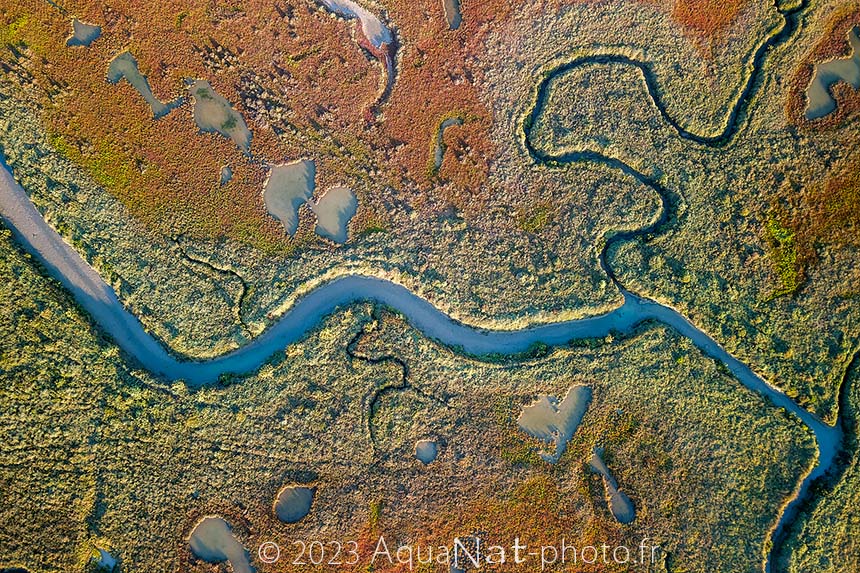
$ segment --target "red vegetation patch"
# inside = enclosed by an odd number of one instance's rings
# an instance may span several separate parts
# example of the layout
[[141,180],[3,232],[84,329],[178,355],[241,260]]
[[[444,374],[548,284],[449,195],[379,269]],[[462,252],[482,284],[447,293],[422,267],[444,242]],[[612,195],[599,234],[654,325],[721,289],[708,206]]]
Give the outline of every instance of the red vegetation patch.
[[[347,563],[334,566],[325,564],[312,568],[307,565],[295,565],[284,559],[270,566],[270,570],[285,573],[312,571],[327,572],[342,571],[355,573],[373,571],[377,573],[446,572],[450,569],[437,561],[446,554],[440,547],[452,548],[454,538],[459,538],[467,548],[470,536],[480,534],[483,555],[500,556],[489,547],[495,545],[505,547],[505,563],[483,564],[482,570],[497,572],[536,572],[541,570],[540,556],[528,556],[527,551],[539,551],[541,545],[560,547],[563,539],[567,546],[577,547],[566,552],[567,567],[546,568],[550,570],[576,571],[580,573],[619,573],[629,571],[629,565],[606,563],[600,553],[603,543],[612,548],[624,545],[631,549],[630,557],[638,557],[639,532],[621,528],[609,521],[571,504],[571,492],[565,490],[570,476],[560,477],[541,472],[525,477],[520,484],[510,489],[506,487],[491,495],[482,494],[463,502],[452,503],[448,494],[439,494],[437,503],[427,504],[434,509],[419,510],[407,520],[393,515],[394,511],[380,504],[376,509],[381,515],[371,516],[370,523],[357,534],[342,537],[356,540],[358,562],[353,566],[354,557],[344,558]],[[587,546],[596,547],[601,557],[589,564],[578,558],[580,549]],[[529,547],[519,554],[524,563],[514,563],[513,543],[516,538]],[[401,544],[412,547],[414,561],[412,567],[406,562],[408,553],[401,552],[399,563],[396,551]],[[392,557],[393,564],[382,554],[374,555],[381,537]],[[596,477],[585,479],[594,485],[595,495],[602,496],[602,487]],[[422,561],[428,561],[432,551],[433,564],[418,562],[418,548]],[[460,563],[467,558],[461,552]]]
[[[796,250],[796,270],[800,286],[809,276],[808,269],[819,261],[818,250],[825,246],[835,250],[860,247],[860,154],[855,154],[836,166],[824,183],[812,184],[801,189],[794,186],[785,186],[778,199],[772,202],[771,211],[791,235],[793,246]],[[856,269],[845,269],[845,273],[853,273]]]
[[[587,546],[600,548],[604,544],[610,547],[623,546],[636,547],[631,532],[618,527],[613,522],[571,503],[571,499],[579,497],[566,489],[576,480],[589,497],[603,495],[596,478],[591,479],[587,476],[572,479],[569,474],[547,473],[530,475],[510,491],[490,496],[482,496],[450,510],[450,515],[439,516],[427,526],[425,535],[415,532],[422,545],[449,542],[456,537],[465,538],[474,533],[481,532],[483,546],[498,545],[506,548],[506,563],[490,570],[505,571],[541,571],[540,559],[521,555],[526,561],[522,564],[514,564],[511,546],[516,537],[529,546],[530,551],[540,550],[540,546],[560,547],[563,540],[578,551]],[[574,564],[574,550],[569,550],[566,556],[567,566],[555,568],[585,573],[629,571],[629,565],[607,563],[601,558],[590,564],[580,559]],[[597,487],[594,492],[589,492],[589,482]],[[547,557],[551,558],[552,551],[547,551]]]
[[[204,78],[242,114],[253,134],[250,153],[256,158],[275,163],[300,157],[317,159],[318,187],[345,183],[359,191],[361,209],[356,221],[367,219],[371,228],[385,226],[374,213],[384,212],[373,190],[388,186],[441,194],[446,200],[477,209],[494,151],[488,137],[492,118],[477,96],[475,62],[492,23],[504,19],[514,7],[506,0],[464,4],[463,24],[457,32],[448,30],[440,0],[390,1],[386,18],[398,35],[397,82],[375,121],[367,122],[386,76],[379,61],[358,45],[362,38],[355,22],[331,17],[307,0],[250,1],[242,4],[193,0],[179,5],[169,0],[118,0],[107,5],[79,1],[66,5],[67,14],[40,0],[24,0],[20,5],[0,9],[0,24],[16,23],[26,64],[42,94],[43,121],[54,144],[126,205],[134,216],[159,232],[206,236],[229,236],[272,250],[289,248],[290,243],[277,223],[266,214],[259,194],[264,168],[247,160],[231,142],[214,134],[199,134],[187,104],[156,121],[142,98],[125,80],[113,86],[105,78],[110,59],[128,49],[157,97],[166,103],[186,94],[185,79]],[[445,135],[448,149],[438,174],[428,174],[427,161],[440,119],[455,113],[467,123]],[[66,48],[72,15],[102,27],[102,36],[88,48]],[[217,185],[219,168],[226,163],[233,167],[234,179],[222,188]],[[18,57],[0,48],[0,60],[11,61]],[[407,198],[420,205],[421,195]],[[313,232],[302,227],[299,238]]]
[[[390,19],[395,22],[401,42],[398,79],[384,113],[383,130],[390,138],[401,144],[392,156],[395,165],[427,191],[443,182],[451,182],[446,188],[447,199],[462,207],[477,206],[494,152],[489,139],[491,113],[480,101],[475,83],[480,79],[473,63],[482,50],[492,22],[504,21],[512,11],[514,3],[502,0],[462,3],[463,17],[461,27],[455,31],[448,30],[441,0],[394,0],[388,3]],[[442,118],[455,114],[464,119],[464,126],[446,129],[445,140],[448,146],[437,178],[428,172],[428,163]]]
[[[104,79],[111,58],[130,50],[157,97],[166,102],[186,94],[185,79],[204,78],[242,114],[253,134],[251,152],[254,158],[275,163],[306,156],[317,160],[318,186],[348,184],[359,193],[358,227],[383,228],[386,208],[377,190],[393,186],[418,208],[428,198],[457,205],[467,214],[480,212],[492,191],[485,182],[497,152],[490,140],[492,113],[479,99],[480,63],[488,35],[524,4],[524,0],[495,0],[462,3],[463,19],[459,30],[449,31],[441,0],[389,0],[383,17],[397,35],[396,83],[382,106],[374,108],[387,75],[379,60],[359,45],[362,39],[355,22],[331,17],[308,0],[252,0],[242,3],[194,0],[178,5],[171,0],[117,0],[107,5],[78,0],[67,4],[65,14],[41,0],[24,0],[17,5],[0,8],[0,24],[23,22],[16,28],[42,97],[43,121],[55,145],[130,208],[131,214],[159,232],[211,237],[225,235],[270,250],[290,249],[293,244],[265,210],[260,196],[264,167],[248,161],[230,141],[214,134],[199,134],[187,104],[157,122],[139,94],[125,80],[113,86]],[[679,17],[693,29],[710,34],[728,25],[740,10],[741,0],[718,4],[710,0],[687,0],[673,7]],[[66,48],[72,15],[102,27],[102,36],[88,48]],[[440,121],[455,114],[465,123],[445,130],[446,151],[439,171],[428,168]],[[219,168],[229,163],[236,176],[223,188],[218,185]],[[298,243],[312,235],[312,225],[301,226]],[[0,60],[10,61],[17,56],[0,47]],[[549,0],[545,9],[554,10],[558,2]]]
[[815,64],[851,56],[851,49],[846,36],[850,30],[860,23],[860,8],[855,2],[837,11],[825,26],[823,36],[795,71],[789,83],[786,111],[789,121],[802,129],[827,129],[839,126],[860,112],[860,93],[842,82],[832,87],[831,92],[838,106],[834,112],[816,120],[808,120],[805,115],[807,105],[806,90],[812,80]]
[[679,23],[704,38],[715,38],[721,36],[725,31],[735,20],[741,11],[747,5],[748,0],[676,0],[672,8],[672,16]]
[[860,154],[855,154],[834,170],[823,185],[812,186],[807,189],[804,198],[806,208],[803,222],[798,221],[797,229],[799,235],[810,248],[816,244],[827,244],[841,246],[860,246]]
[[[353,143],[364,122],[362,112],[374,99],[378,86],[376,67],[357,49],[343,49],[352,30],[346,22],[321,17],[306,4],[286,10],[258,0],[234,7],[201,1],[188,2],[121,0],[108,6],[85,3],[67,5],[70,14],[63,14],[43,1],[29,0],[0,12],[0,25],[15,23],[17,41],[41,98],[44,124],[55,147],[86,170],[129,208],[133,216],[161,233],[186,233],[192,236],[230,236],[268,250],[290,248],[281,226],[267,215],[260,197],[265,168],[244,156],[233,143],[217,134],[200,134],[187,103],[157,121],[139,93],[124,80],[113,86],[105,80],[109,61],[126,49],[134,56],[157,98],[166,102],[187,95],[185,78],[204,78],[243,115],[253,133],[251,155],[274,163],[310,155],[342,174],[348,162],[328,162],[338,145],[322,132],[338,132],[340,146]],[[65,41],[71,30],[71,14],[102,27],[102,35],[90,48],[66,47]],[[218,186],[218,172],[223,164],[230,164],[235,176],[227,186]],[[367,149],[352,145],[351,153],[365,166]],[[17,59],[11,51],[2,50],[0,61]],[[320,184],[341,178],[330,170]],[[277,115],[265,107],[274,102]]]

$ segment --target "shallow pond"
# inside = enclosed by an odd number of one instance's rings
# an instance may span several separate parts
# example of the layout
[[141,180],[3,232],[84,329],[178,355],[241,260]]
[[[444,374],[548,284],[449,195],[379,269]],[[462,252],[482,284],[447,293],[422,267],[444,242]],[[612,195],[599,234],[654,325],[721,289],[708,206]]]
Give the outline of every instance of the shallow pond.
[[452,126],[459,126],[464,124],[463,118],[453,117],[442,121],[439,126],[436,137],[436,143],[434,149],[434,172],[438,172],[443,162],[445,151],[447,147],[444,142],[444,133],[446,129]]
[[233,174],[232,170],[229,165],[223,165],[220,171],[219,178],[220,185],[222,186],[226,184],[232,180]]
[[437,458],[438,452],[438,448],[437,443],[433,440],[426,439],[416,442],[415,449],[415,457],[425,465],[432,463]]
[[232,140],[240,150],[248,154],[252,135],[243,118],[224,97],[217,93],[206,80],[196,80],[189,84],[189,91],[192,98],[194,119],[197,125],[202,131],[218,133],[224,137]]
[[74,18],[72,22],[73,32],[71,36],[67,39],[66,45],[70,47],[76,46],[89,47],[95,40],[99,38],[101,34],[101,30],[100,26],[88,24]]
[[852,50],[852,56],[848,58],[835,60],[818,64],[814,68],[813,77],[806,91],[808,103],[805,114],[807,119],[812,120],[826,116],[835,111],[837,104],[830,91],[832,86],[840,82],[845,82],[852,86],[855,90],[860,89],[860,28],[855,27],[847,33]]
[[107,75],[109,83],[116,84],[124,78],[138,91],[151,108],[153,115],[156,119],[164,116],[181,103],[182,99],[180,98],[166,105],[156,98],[152,92],[147,80],[139,71],[137,61],[129,52],[125,51],[116,56],[110,63]]
[[375,15],[357,3],[351,0],[318,0],[319,3],[332,12],[346,18],[357,18],[361,25],[363,34],[374,47],[381,48],[383,44],[393,44],[393,35],[388,27]]
[[554,454],[540,453],[541,457],[547,462],[556,463],[566,448],[567,444],[580,424],[590,404],[592,393],[590,387],[578,385],[570,388],[564,398],[560,403],[556,397],[544,395],[540,396],[533,404],[523,408],[517,422],[522,431],[544,442],[556,444]]
[[357,211],[357,199],[352,190],[346,187],[334,187],[329,189],[315,202],[310,202],[309,205],[318,218],[315,232],[319,235],[338,243],[345,243],[348,237],[348,224]]
[[274,505],[274,511],[278,519],[286,523],[295,523],[301,520],[309,514],[312,504],[315,492],[314,488],[299,486],[289,486],[282,489],[278,495]]
[[190,547],[195,556],[209,563],[215,564],[229,561],[234,573],[253,573],[254,570],[250,563],[249,556],[243,545],[235,539],[227,522],[219,517],[206,517],[198,523],[192,532],[189,541]]
[[632,522],[635,518],[635,507],[632,501],[625,493],[618,488],[617,482],[606,465],[602,458],[602,450],[599,448],[595,448],[590,461],[590,466],[593,471],[601,475],[609,508],[612,515],[619,523],[626,524]]
[[284,164],[273,166],[264,185],[263,196],[267,211],[281,222],[290,236],[294,236],[298,228],[298,209],[312,197],[315,185],[315,163],[311,160],[300,160]]
[[450,30],[455,30],[460,27],[462,18],[460,8],[460,0],[442,0],[445,17]]

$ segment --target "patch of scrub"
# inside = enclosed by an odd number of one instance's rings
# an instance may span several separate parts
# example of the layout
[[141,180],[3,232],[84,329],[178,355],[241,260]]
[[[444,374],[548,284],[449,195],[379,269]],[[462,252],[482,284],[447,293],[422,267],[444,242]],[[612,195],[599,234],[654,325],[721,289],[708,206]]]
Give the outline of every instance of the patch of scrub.
[[432,174],[435,176],[441,167],[444,158],[444,154],[447,147],[444,141],[444,133],[447,128],[455,125],[459,126],[464,124],[463,118],[458,117],[453,117],[443,120],[439,125],[436,136],[434,149]]
[[254,571],[250,563],[249,556],[243,545],[235,539],[227,522],[219,517],[206,517],[197,524],[192,532],[189,541],[190,547],[195,556],[209,563],[215,564],[229,561],[234,573],[253,573]]
[[281,490],[276,499],[274,506],[274,511],[278,519],[286,523],[295,523],[301,520],[309,514],[316,489],[302,486],[287,486]]
[[67,38],[66,45],[70,47],[80,46],[85,47],[89,47],[95,40],[99,38],[101,34],[101,30],[100,26],[88,24],[74,18],[72,22],[73,34]]
[[570,388],[564,398],[560,403],[556,397],[541,395],[533,405],[524,407],[518,419],[518,425],[524,432],[546,443],[554,443],[556,451],[552,454],[541,452],[541,458],[550,463],[557,463],[566,448],[567,444],[574,434],[590,404],[592,395],[591,388],[587,386],[578,385]]
[[348,237],[348,224],[357,211],[357,199],[352,190],[346,187],[331,187],[315,202],[308,203],[318,218],[315,232],[319,235],[338,243],[345,243]]
[[845,82],[852,86],[855,90],[860,89],[860,27],[855,26],[848,34],[848,40],[852,50],[852,55],[848,58],[835,60],[815,65],[812,79],[806,91],[808,103],[805,115],[808,120],[813,120],[821,118],[835,111],[837,104],[830,92],[831,87],[839,82]]
[[222,186],[226,184],[232,180],[233,174],[232,170],[229,165],[223,165],[220,171],[220,185]]
[[632,522],[635,518],[635,508],[632,501],[624,492],[619,489],[615,479],[602,459],[603,451],[601,448],[594,448],[590,463],[591,469],[602,476],[604,487],[609,508],[612,515],[619,523],[626,524]]
[[151,90],[147,80],[139,71],[137,61],[129,52],[125,51],[116,56],[110,63],[107,75],[109,83],[116,84],[124,78],[137,90],[152,109],[153,116],[157,119],[166,115],[181,104],[182,99],[180,98],[168,104],[163,103],[155,97]]
[[457,30],[460,26],[462,18],[460,8],[460,0],[442,0],[444,14],[450,30]]
[[770,259],[779,283],[770,298],[795,294],[801,287],[805,280],[805,271],[802,258],[799,254],[795,232],[781,223],[777,218],[772,217],[767,220],[766,227],[769,249],[768,258]]
[[380,48],[385,44],[389,45],[393,43],[393,36],[390,30],[379,18],[356,2],[349,0],[318,0],[320,4],[332,12],[346,18],[357,18],[361,25],[363,34],[372,45],[376,48]]
[[424,439],[416,442],[415,449],[415,457],[425,465],[432,463],[437,458],[438,452],[438,447],[435,440]]
[[216,132],[233,141],[239,149],[246,153],[250,151],[251,133],[243,118],[224,97],[217,93],[206,80],[196,80],[188,86],[192,98],[194,119],[199,128],[205,132]]
[[290,236],[294,236],[298,228],[298,209],[312,197],[315,185],[315,163],[311,160],[299,160],[294,162],[273,166],[264,185],[263,196],[266,207],[269,213],[281,221]]

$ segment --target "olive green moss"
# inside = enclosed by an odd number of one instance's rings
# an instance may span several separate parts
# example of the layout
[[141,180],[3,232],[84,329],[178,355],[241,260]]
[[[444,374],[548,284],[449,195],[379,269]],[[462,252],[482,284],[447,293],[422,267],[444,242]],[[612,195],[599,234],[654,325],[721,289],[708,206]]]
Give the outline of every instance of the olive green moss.
[[770,256],[778,281],[778,285],[774,290],[773,296],[780,296],[791,295],[797,292],[804,282],[804,272],[799,260],[798,249],[795,232],[781,223],[776,217],[772,217],[767,220],[766,229],[771,247]]

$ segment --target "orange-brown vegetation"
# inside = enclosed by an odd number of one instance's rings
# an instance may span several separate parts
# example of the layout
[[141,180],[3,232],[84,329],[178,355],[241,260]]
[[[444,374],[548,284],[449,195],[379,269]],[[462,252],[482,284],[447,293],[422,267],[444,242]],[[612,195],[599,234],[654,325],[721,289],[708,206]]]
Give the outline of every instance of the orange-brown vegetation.
[[823,244],[839,246],[860,246],[860,154],[855,153],[843,163],[837,166],[823,185],[812,185],[805,189],[803,196],[804,209],[800,211],[801,220],[797,220],[795,224],[801,243],[811,250],[817,244]]
[[[789,185],[771,207],[770,233],[776,253],[781,251],[786,263],[782,272],[795,274],[794,287],[787,292],[795,292],[808,277],[808,268],[817,262],[819,249],[824,246],[837,249],[860,246],[860,154],[855,154],[836,166],[824,183],[812,184],[799,190]],[[793,282],[784,278],[782,282]]]
[[[483,545],[501,545],[509,552],[514,539],[518,538],[535,550],[542,545],[559,547],[563,538],[568,545],[576,546],[578,550],[586,546],[600,547],[604,543],[612,547],[624,544],[626,535],[621,527],[600,515],[595,515],[572,503],[570,499],[578,497],[566,491],[566,482],[581,481],[583,488],[595,490],[587,494],[599,500],[603,490],[597,479],[587,475],[573,478],[569,475],[542,472],[528,477],[510,491],[492,496],[483,496],[451,510],[450,515],[441,516],[427,528],[428,533],[421,544],[444,543],[445,539],[462,538],[476,532],[484,532]],[[573,550],[568,553],[568,568],[585,573],[627,571],[629,566],[599,562],[590,565],[581,561],[572,566]],[[522,565],[512,564],[512,554],[508,553],[508,562],[497,569],[501,571],[540,571],[540,560],[529,559]]]
[[[489,139],[491,117],[488,109],[480,102],[475,85],[480,73],[473,64],[482,51],[484,42],[492,24],[504,21],[518,3],[501,0],[462,3],[463,19],[460,28],[454,32],[448,29],[441,2],[437,0],[395,0],[388,3],[390,19],[396,23],[402,46],[397,84],[385,109],[383,129],[388,136],[402,144],[393,154],[393,162],[427,191],[442,182],[450,181],[447,199],[463,207],[476,206],[492,159],[493,149]],[[450,127],[444,135],[448,146],[438,178],[431,177],[427,169],[428,157],[442,118],[456,113],[465,120],[464,125]]]
[[[251,152],[254,158],[275,162],[309,155],[318,160],[321,186],[353,177],[357,164],[366,166],[368,150],[359,142],[363,109],[374,99],[379,81],[375,66],[357,49],[342,49],[349,44],[350,24],[321,16],[302,3],[288,10],[257,1],[234,7],[203,2],[189,3],[122,1],[107,6],[81,2],[67,5],[69,14],[63,14],[45,2],[30,0],[0,9],[0,22],[7,30],[14,25],[15,41],[42,97],[43,121],[52,143],[122,201],[135,217],[161,232],[208,236],[227,235],[267,249],[284,249],[288,245],[281,227],[265,213],[260,194],[265,168],[242,154],[230,141],[216,134],[200,134],[192,118],[189,103],[157,121],[137,91],[124,80],[113,86],[105,80],[109,61],[123,50],[130,50],[157,97],[165,102],[186,95],[185,78],[205,78],[242,113],[253,133]],[[102,36],[90,48],[66,47],[65,41],[71,30],[70,14],[102,27]],[[283,113],[276,117],[258,103],[260,90],[276,97]],[[226,163],[234,169],[234,179],[222,188],[218,186],[218,170]],[[16,59],[14,53],[3,51],[0,60]],[[351,157],[341,161],[337,153]]]
[[[0,61],[23,59],[42,95],[43,123],[55,147],[81,166],[129,208],[133,216],[160,232],[205,236],[225,235],[276,251],[290,246],[281,228],[266,214],[259,193],[265,170],[262,163],[250,161],[229,141],[216,134],[199,134],[187,103],[158,121],[135,89],[124,81],[114,86],[104,79],[110,59],[129,49],[156,96],[166,103],[186,94],[185,79],[204,78],[243,115],[252,131],[251,157],[272,163],[307,156],[317,160],[318,185],[347,184],[358,186],[362,208],[357,219],[376,229],[381,210],[367,194],[387,184],[401,191],[416,187],[423,194],[445,192],[447,200],[471,206],[482,189],[493,153],[489,138],[490,115],[475,93],[476,71],[472,65],[492,22],[504,19],[512,9],[511,2],[465,3],[463,26],[457,31],[447,30],[440,1],[390,2],[388,17],[401,42],[396,84],[376,124],[368,124],[368,111],[377,99],[385,75],[379,62],[358,46],[354,22],[331,18],[310,1],[229,3],[122,0],[105,5],[79,1],[67,4],[65,13],[40,0],[28,0],[0,9],[0,25],[14,29],[21,55],[3,51]],[[440,172],[431,178],[427,170],[428,148],[442,116],[454,113],[468,120],[445,135],[448,149]],[[102,36],[88,48],[65,46],[71,27],[71,15],[102,27]],[[217,185],[218,169],[226,163],[233,167],[234,179],[222,188]],[[310,232],[300,229],[299,240]],[[420,203],[420,195],[408,199]]]
[[[540,472],[525,478],[519,485],[492,494],[485,492],[463,503],[451,503],[440,496],[439,502],[408,521],[396,518],[393,511],[382,503],[369,509],[368,523],[355,535],[347,535],[343,538],[357,540],[359,557],[356,565],[321,566],[314,568],[303,565],[298,566],[283,558],[270,569],[281,573],[307,571],[350,571],[356,573],[371,570],[378,573],[435,572],[449,572],[441,563],[419,564],[417,551],[421,548],[420,559],[427,560],[431,553],[435,562],[444,552],[440,547],[451,549],[455,538],[459,538],[467,548],[470,535],[481,535],[482,555],[488,555],[492,545],[504,547],[506,564],[483,564],[487,571],[535,572],[541,569],[540,558],[526,555],[528,551],[538,551],[541,545],[560,547],[563,540],[578,551],[584,546],[600,547],[604,544],[613,547],[626,544],[634,551],[639,541],[633,533],[604,518],[571,504],[566,482],[572,479],[560,472]],[[603,563],[602,555],[596,563],[588,564],[580,560],[572,570],[584,573],[619,573],[628,570],[629,566]],[[397,562],[396,551],[401,542],[413,548],[414,567]],[[585,476],[583,486],[598,499],[602,496],[602,486],[596,476]],[[511,546],[517,538],[529,548],[520,554],[526,563],[515,564]],[[395,560],[393,564],[381,556],[373,557],[381,536],[385,539],[386,546]],[[569,567],[573,565],[574,551],[570,549],[566,555]]]
[[735,20],[741,11],[747,4],[749,0],[674,0],[671,11],[672,17],[679,23],[701,37],[708,39],[720,38],[725,31]]
[[[108,5],[77,0],[67,4],[65,13],[40,0],[28,0],[0,8],[0,31],[13,29],[22,56],[0,48],[0,62],[23,59],[42,95],[43,122],[53,144],[123,202],[134,216],[160,232],[212,237],[225,235],[271,250],[285,250],[294,245],[264,209],[260,196],[265,164],[309,156],[317,161],[318,187],[344,183],[355,187],[360,196],[359,227],[384,228],[385,210],[373,190],[391,185],[419,208],[424,197],[434,197],[476,213],[492,193],[485,182],[496,151],[490,140],[491,113],[479,99],[480,63],[488,33],[506,22],[523,1],[464,2],[461,28],[449,31],[440,0],[390,0],[384,17],[399,38],[395,85],[374,121],[367,122],[386,77],[380,61],[363,48],[355,23],[332,17],[308,0],[249,1],[241,4],[195,0],[178,5],[170,0],[118,0]],[[167,102],[184,95],[186,78],[204,78],[242,114],[252,131],[251,161],[219,134],[199,134],[188,103],[156,121],[145,102],[126,81],[111,85],[104,79],[110,59],[129,49],[159,100]],[[743,1],[682,0],[671,7],[679,21],[701,34],[716,34],[735,19]],[[66,47],[72,15],[102,27],[102,35],[90,48]],[[455,114],[466,121],[445,131],[446,152],[439,172],[426,167],[441,119]],[[218,169],[229,163],[236,175],[224,188],[218,186]],[[305,226],[299,230],[298,242],[309,239],[313,231]],[[546,9],[554,9],[560,2],[549,0]]]
[[850,56],[851,50],[847,40],[847,33],[854,26],[860,24],[860,3],[852,2],[838,9],[825,25],[822,37],[796,69],[789,83],[786,110],[789,121],[802,129],[827,129],[842,125],[848,118],[855,117],[860,109],[860,93],[844,83],[835,84],[830,91],[837,103],[836,111],[824,117],[811,121],[806,118],[805,113],[807,102],[805,92],[813,76],[815,64],[831,60]]

